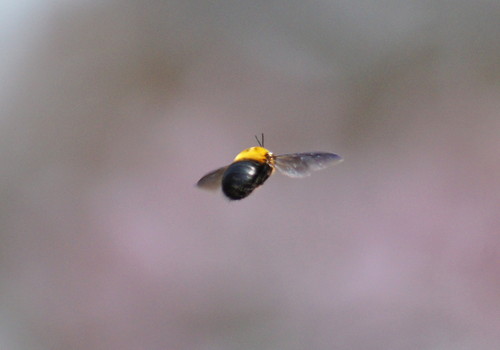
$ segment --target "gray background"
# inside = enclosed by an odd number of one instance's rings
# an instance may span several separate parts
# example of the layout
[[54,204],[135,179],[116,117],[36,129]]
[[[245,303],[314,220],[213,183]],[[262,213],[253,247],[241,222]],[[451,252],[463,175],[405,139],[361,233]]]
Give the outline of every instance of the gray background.
[[[0,4],[0,349],[170,349],[175,350],[296,349],[500,349],[500,216],[500,72],[499,9],[497,1],[389,1],[329,0],[307,1],[90,1],[54,2],[10,0]],[[263,187],[242,202],[228,202],[223,196],[198,190],[193,184],[205,173],[230,162],[240,150],[255,145],[254,134],[266,133],[266,146],[275,153],[325,150],[343,155],[345,162],[299,181],[274,174]]]

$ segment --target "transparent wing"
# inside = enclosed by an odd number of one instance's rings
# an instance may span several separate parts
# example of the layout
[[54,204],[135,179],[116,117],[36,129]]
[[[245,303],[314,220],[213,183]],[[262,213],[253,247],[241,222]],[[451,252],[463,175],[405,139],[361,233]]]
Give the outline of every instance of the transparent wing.
[[274,157],[275,166],[278,171],[287,176],[292,177],[302,177],[309,176],[314,171],[320,170],[340,162],[343,160],[339,155],[331,153],[321,152],[309,152],[307,153],[301,153],[278,155]]
[[221,184],[222,177],[224,173],[228,166],[225,166],[211,172],[202,177],[197,183],[197,187],[199,187],[203,189],[211,190],[215,190],[219,188]]

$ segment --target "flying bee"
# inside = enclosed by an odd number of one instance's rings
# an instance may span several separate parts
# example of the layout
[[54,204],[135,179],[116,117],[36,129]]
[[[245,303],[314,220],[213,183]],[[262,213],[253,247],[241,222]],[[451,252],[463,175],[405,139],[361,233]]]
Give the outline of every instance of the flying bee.
[[264,133],[260,141],[257,137],[255,137],[259,146],[246,149],[239,153],[235,158],[232,163],[228,165],[215,170],[205,175],[197,182],[197,186],[204,189],[217,189],[221,187],[224,194],[231,200],[239,200],[244,198],[251,194],[254,189],[262,185],[276,169],[281,173],[292,178],[299,178],[308,176],[314,171],[323,169],[330,165],[338,163],[343,160],[339,155],[331,153],[321,152],[295,153],[291,154],[275,155],[264,147]]

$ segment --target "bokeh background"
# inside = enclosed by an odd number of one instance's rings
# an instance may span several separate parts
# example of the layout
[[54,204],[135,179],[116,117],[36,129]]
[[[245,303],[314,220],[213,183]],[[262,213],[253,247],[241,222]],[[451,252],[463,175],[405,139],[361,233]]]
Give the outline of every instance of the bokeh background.
[[[333,0],[301,1],[209,1],[181,0],[48,2],[7,0],[0,3],[0,201],[0,349],[119,349],[216,350],[253,349],[500,349],[500,8],[497,1]],[[205,173],[230,162],[240,150],[255,145],[254,134],[266,134],[266,146],[275,153],[323,150],[343,155],[345,162],[300,181],[276,175],[243,202],[229,202],[221,195],[199,190],[193,185]]]

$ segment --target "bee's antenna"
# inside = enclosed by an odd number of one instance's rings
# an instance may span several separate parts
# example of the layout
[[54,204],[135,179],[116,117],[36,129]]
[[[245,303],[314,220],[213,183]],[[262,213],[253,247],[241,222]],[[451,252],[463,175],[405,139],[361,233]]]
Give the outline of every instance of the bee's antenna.
[[260,141],[258,137],[257,136],[256,134],[255,137],[255,138],[260,147],[264,147],[264,133],[262,133],[261,135],[261,139]]

